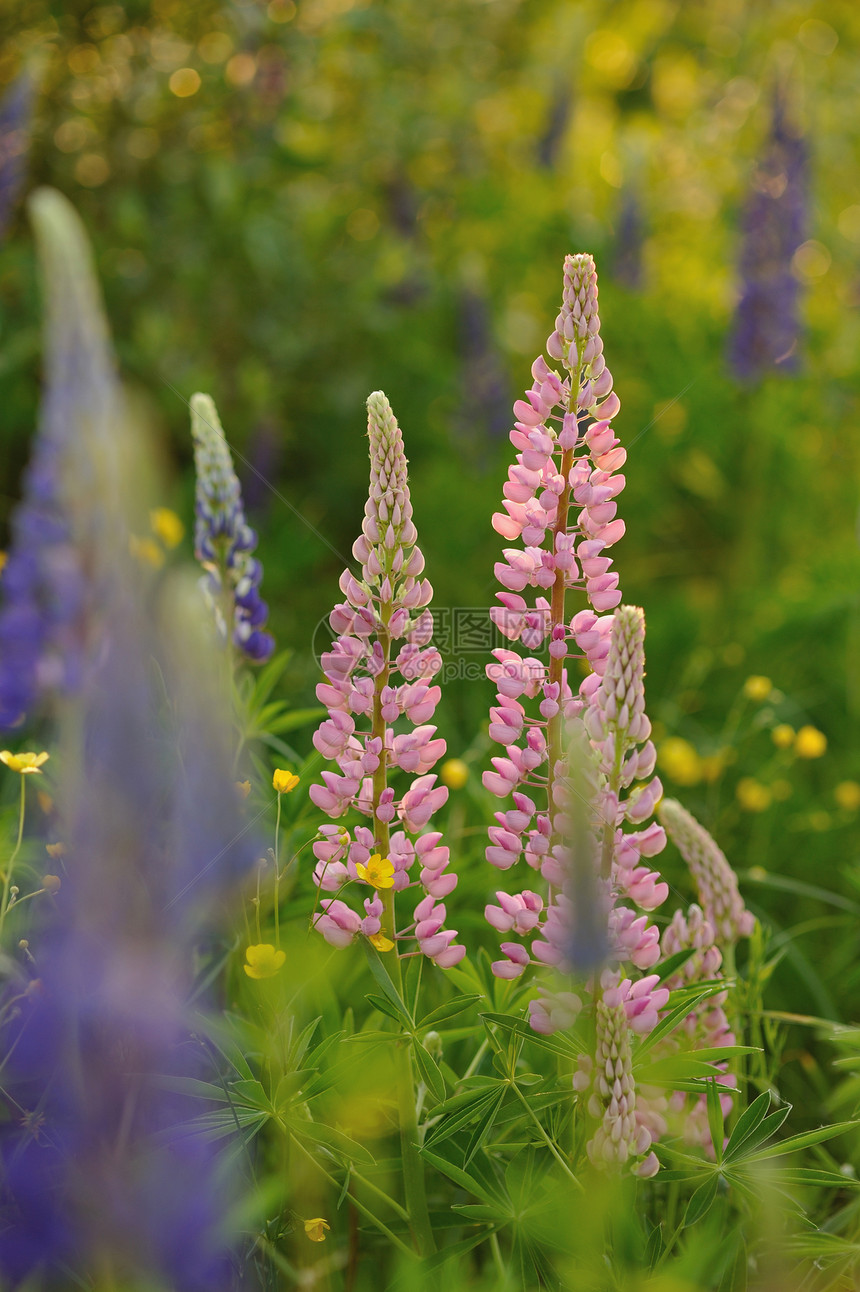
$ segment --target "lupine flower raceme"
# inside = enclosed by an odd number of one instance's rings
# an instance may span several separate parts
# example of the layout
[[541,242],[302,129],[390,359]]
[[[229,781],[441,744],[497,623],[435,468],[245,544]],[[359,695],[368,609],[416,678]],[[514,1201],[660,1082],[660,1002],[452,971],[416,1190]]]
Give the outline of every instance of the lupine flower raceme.
[[264,629],[269,609],[259,593],[263,570],[261,562],[252,555],[257,545],[257,535],[245,520],[240,484],[235,472],[229,448],[213,400],[206,394],[196,393],[190,400],[196,473],[195,524],[195,556],[207,572],[201,582],[205,596],[214,612],[220,636],[229,641],[248,659],[256,663],[267,661],[274,649],[274,638]]
[[[615,499],[624,486],[625,451],[610,428],[620,406],[603,355],[593,258],[577,255],[565,260],[563,302],[546,350],[563,370],[552,369],[541,356],[532,367],[533,387],[513,406],[517,420],[510,439],[518,451],[505,488],[505,512],[494,515],[493,526],[507,540],[521,539],[522,547],[509,547],[495,569],[503,589],[490,616],[502,634],[529,653],[499,647],[488,673],[498,689],[489,735],[504,748],[484,776],[484,785],[499,798],[513,797],[513,807],[497,813],[486,858],[500,870],[509,871],[522,860],[543,879],[543,892],[499,893],[485,914],[494,927],[532,940],[530,952],[520,941],[505,941],[493,970],[499,977],[518,978],[529,964],[541,963],[565,972],[627,962],[644,972],[659,959],[659,933],[645,915],[663,903],[669,889],[646,863],[666,844],[662,827],[646,824],[662,791],[653,773],[656,756],[644,707],[644,618],[640,609],[618,606],[622,596],[607,551],[625,533]],[[532,1028],[545,1032],[572,1022],[582,1004],[574,993],[553,993],[543,987],[529,1008]],[[638,1024],[653,1026],[669,995],[651,974],[634,984]],[[563,748],[566,723],[574,726],[574,741],[586,744],[587,788],[572,786]],[[625,1139],[634,1169],[651,1170],[650,1135]],[[565,660],[585,657],[591,672],[573,695]],[[592,940],[590,963],[585,963],[583,927],[602,924],[606,934]],[[566,600],[570,591],[583,593],[590,605],[570,618]],[[614,1005],[599,1016],[608,1029],[618,1028]],[[607,990],[622,991],[620,973],[610,969]],[[575,831],[585,801],[587,832]],[[533,604],[522,595],[530,586],[536,593]],[[625,832],[624,823],[645,828]]]
[[[52,190],[39,189],[30,200],[29,209],[37,241],[47,311],[44,394],[32,456],[23,481],[22,498],[11,519],[12,538],[0,588],[0,729],[19,725],[36,707],[49,705],[57,696],[72,694],[81,684],[89,660],[97,656],[100,624],[90,609],[97,598],[105,557],[122,539],[122,522],[111,502],[118,494],[118,445],[112,431],[121,415],[119,390],[89,248],[81,223],[65,198]],[[93,508],[92,498],[100,497],[103,505]]]
[[[351,830],[325,824],[312,848],[317,859],[315,879],[323,893],[361,895],[362,915],[341,896],[324,896],[314,925],[332,945],[345,947],[361,934],[383,952],[413,936],[418,950],[442,968],[457,964],[466,948],[454,944],[456,931],[445,929],[445,899],[456,887],[457,877],[447,870],[450,856],[439,832],[425,830],[434,812],[447,801],[448,791],[432,770],[447,748],[431,722],[441,689],[431,681],[442,665],[439,653],[432,645],[431,584],[421,576],[425,565],[413,521],[402,435],[385,394],[376,391],[367,401],[371,475],[362,533],[352,548],[362,577],[345,570],[339,583],[345,599],[335,607],[329,620],[338,637],[321,659],[325,680],[316,689],[329,714],[314,735],[314,746],[339,769],[322,773],[322,783],[310,787],[310,798],[328,817],[340,818],[352,807],[370,821]],[[421,894],[407,928],[397,930],[394,917],[394,894],[418,887]]]
[[734,945],[740,938],[750,936],[754,926],[754,917],[745,907],[739,892],[737,878],[727,859],[707,830],[677,801],[664,798],[659,807],[660,820],[688,866],[696,885],[702,910],[715,931],[716,938],[724,945]]

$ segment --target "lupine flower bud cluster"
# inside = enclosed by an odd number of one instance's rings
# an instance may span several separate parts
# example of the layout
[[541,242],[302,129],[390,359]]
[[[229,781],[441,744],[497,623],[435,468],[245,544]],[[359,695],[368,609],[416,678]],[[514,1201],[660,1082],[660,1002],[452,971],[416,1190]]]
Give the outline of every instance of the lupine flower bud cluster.
[[596,1052],[594,1061],[581,1055],[573,1087],[583,1094],[591,1088],[587,1107],[590,1116],[599,1122],[596,1132],[587,1145],[588,1156],[597,1165],[631,1165],[634,1174],[644,1178],[652,1177],[659,1169],[659,1162],[651,1149],[652,1139],[650,1130],[637,1115],[637,1100],[632,1068],[630,1030],[649,1031],[656,1021],[656,1011],[652,1021],[648,1018],[649,1010],[637,1015],[636,991],[646,980],[632,986],[628,980],[618,981],[618,975],[603,975],[603,993],[596,1006]]
[[[663,952],[666,957],[688,950],[694,951],[677,972],[667,978],[665,984],[670,990],[722,978],[722,954],[716,943],[714,926],[698,905],[692,904],[686,913],[677,910],[663,933],[662,942]],[[710,1048],[736,1045],[736,1040],[725,1012],[726,991],[709,997],[686,1017],[679,1030],[662,1043],[659,1052],[668,1053],[677,1050],[680,1038],[685,1037],[689,1048]],[[675,1111],[684,1111],[683,1132],[687,1141],[709,1147],[711,1140],[705,1096],[698,1098],[690,1109],[687,1095],[680,1091],[672,1094],[668,1106]],[[724,1116],[728,1116],[732,1105],[731,1095],[725,1094],[720,1097]],[[716,1079],[721,1084],[732,1084],[732,1077],[725,1072]]]
[[230,635],[235,646],[254,662],[264,662],[274,651],[274,639],[264,628],[269,610],[259,591],[263,571],[260,561],[252,556],[258,538],[245,519],[240,486],[214,402],[208,395],[197,393],[190,400],[196,473],[195,522],[195,555],[206,571],[203,583],[204,591],[213,608],[221,635],[226,639]]
[[675,800],[662,800],[659,809],[660,820],[690,869],[697,887],[700,903],[706,917],[713,927],[717,938],[723,943],[734,944],[741,938],[750,936],[754,926],[754,917],[745,907],[739,892],[737,878],[725,856],[707,830],[696,821],[694,817]]
[[[453,945],[456,931],[445,929],[445,899],[456,887],[457,877],[448,871],[449,853],[438,832],[423,832],[434,812],[447,801],[448,791],[431,771],[447,747],[430,722],[440,697],[440,688],[431,681],[441,667],[441,656],[432,643],[431,584],[423,576],[424,562],[413,521],[402,435],[385,394],[376,391],[367,399],[371,474],[362,532],[352,550],[361,567],[361,579],[345,570],[339,583],[346,600],[336,605],[329,620],[338,638],[321,660],[326,680],[317,687],[317,696],[329,713],[314,736],[315,747],[339,769],[322,773],[322,784],[311,786],[310,799],[330,817],[341,818],[351,806],[370,819],[370,824],[350,830],[324,825],[313,848],[317,861],[315,880],[324,893],[337,893],[353,883],[368,891],[361,916],[339,896],[323,898],[316,927],[333,946],[346,946],[360,933],[382,950],[389,950],[394,928],[385,929],[383,892],[415,887],[415,864],[422,893],[409,928],[420,952],[442,967],[454,966],[465,954],[465,947]],[[415,778],[406,789],[388,785],[388,773],[398,771]]]

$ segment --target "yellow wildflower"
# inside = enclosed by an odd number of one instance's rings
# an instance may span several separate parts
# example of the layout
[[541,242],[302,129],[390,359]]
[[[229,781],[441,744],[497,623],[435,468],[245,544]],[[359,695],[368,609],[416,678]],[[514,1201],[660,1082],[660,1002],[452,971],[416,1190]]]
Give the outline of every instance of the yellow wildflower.
[[744,695],[753,701],[762,702],[768,699],[773,688],[772,679],[761,675],[752,675],[746,679],[743,688]]
[[50,844],[46,844],[46,850],[51,859],[58,859],[65,855],[65,845],[60,842]]
[[371,856],[366,865],[358,863],[355,868],[358,876],[366,882],[378,889],[385,889],[393,887],[395,869],[393,864],[388,858],[383,858],[378,853]]
[[41,774],[41,767],[49,759],[49,754],[44,751],[38,754],[28,752],[15,755],[4,749],[0,754],[0,761],[6,765],[12,770],[24,775],[29,774]]
[[770,789],[752,777],[741,778],[736,787],[736,796],[740,805],[743,810],[756,813],[764,811],[770,806],[772,797]]
[[273,787],[279,794],[290,793],[299,783],[300,778],[295,774],[282,769],[276,769],[273,775]]
[[42,886],[45,891],[51,895],[55,895],[60,889],[61,885],[61,881],[58,876],[49,874],[42,877]]
[[776,747],[782,749],[788,749],[794,744],[795,736],[795,731],[793,727],[788,724],[780,724],[771,731],[771,738]]
[[245,799],[249,797],[251,790],[251,785],[250,780],[247,780],[234,782],[234,785],[240,798]]
[[152,537],[139,537],[132,534],[129,538],[129,551],[131,556],[143,564],[147,565],[156,570],[161,568],[164,563],[164,552]]
[[386,937],[383,933],[380,932],[369,936],[368,940],[373,945],[376,950],[382,953],[392,950],[394,946],[394,942]]
[[6,551],[0,551],[0,573],[2,573],[3,568],[4,568],[8,558]]
[[840,783],[835,787],[834,796],[839,807],[848,811],[856,811],[860,806],[860,784],[854,781],[845,781]]
[[169,508],[159,507],[150,511],[149,519],[152,531],[168,549],[173,549],[181,542],[185,532],[185,527],[177,514]]
[[304,1229],[307,1237],[314,1242],[320,1242],[325,1241],[326,1231],[330,1231],[330,1226],[326,1220],[322,1218],[304,1219]]
[[694,747],[685,739],[678,737],[670,737],[661,743],[658,754],[659,768],[672,780],[681,785],[688,786],[697,784],[702,778],[703,772],[702,760]]
[[454,790],[462,788],[466,783],[469,777],[469,768],[463,760],[458,758],[450,758],[443,763],[440,772],[441,780],[445,785]]
[[246,962],[243,966],[245,972],[251,979],[260,979],[273,977],[284,964],[286,958],[284,950],[278,950],[271,944],[248,945],[245,952]]
[[820,757],[825,753],[827,746],[827,739],[824,733],[810,725],[804,725],[796,734],[794,745],[795,753],[800,757],[806,759],[812,759]]
[[48,794],[41,790],[37,791],[37,797],[40,808],[45,815],[50,815],[53,810],[54,804],[53,798]]

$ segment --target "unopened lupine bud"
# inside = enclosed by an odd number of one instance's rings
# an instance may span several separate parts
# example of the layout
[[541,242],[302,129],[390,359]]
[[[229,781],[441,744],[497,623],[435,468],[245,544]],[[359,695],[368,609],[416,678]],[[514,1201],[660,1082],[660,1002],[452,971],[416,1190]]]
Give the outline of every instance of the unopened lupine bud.
[[694,817],[675,800],[664,799],[659,806],[659,818],[690,869],[697,887],[700,903],[707,919],[711,922],[720,941],[731,944],[752,933],[755,918],[746,909],[739,892],[737,878],[725,856],[707,830],[696,821]]

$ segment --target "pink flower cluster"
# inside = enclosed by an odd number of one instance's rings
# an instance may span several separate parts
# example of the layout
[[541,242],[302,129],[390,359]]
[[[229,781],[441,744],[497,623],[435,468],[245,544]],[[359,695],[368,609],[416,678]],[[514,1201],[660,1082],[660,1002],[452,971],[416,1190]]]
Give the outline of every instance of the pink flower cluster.
[[[329,620],[338,638],[322,657],[325,680],[316,689],[329,714],[314,735],[314,746],[339,769],[322,772],[322,783],[310,787],[311,801],[331,818],[340,818],[352,807],[370,819],[370,825],[349,830],[324,825],[314,846],[316,882],[322,891],[338,893],[350,883],[372,888],[361,916],[339,897],[323,898],[316,926],[333,946],[346,946],[356,935],[406,937],[386,926],[385,901],[376,888],[398,892],[417,883],[411,875],[417,861],[422,895],[413,914],[418,950],[444,968],[457,963],[465,954],[464,947],[451,945],[457,933],[442,928],[446,913],[441,900],[455,888],[458,878],[447,870],[450,854],[439,833],[421,833],[449,795],[432,770],[447,747],[430,721],[440,697],[440,688],[431,681],[442,665],[439,653],[432,645],[431,584],[421,577],[425,565],[413,521],[402,435],[385,394],[376,391],[367,400],[371,474],[362,532],[352,549],[361,566],[361,579],[345,570],[339,582],[346,601],[336,605]],[[395,770],[415,778],[406,789],[388,786],[388,773]],[[382,860],[382,871],[367,865],[374,856]]]
[[724,854],[706,829],[685,809],[676,800],[666,799],[661,803],[659,811],[660,819],[690,869],[697,887],[702,908],[716,935],[723,943],[734,944],[742,937],[749,937],[754,928],[754,917],[745,907],[739,892],[737,878]]

